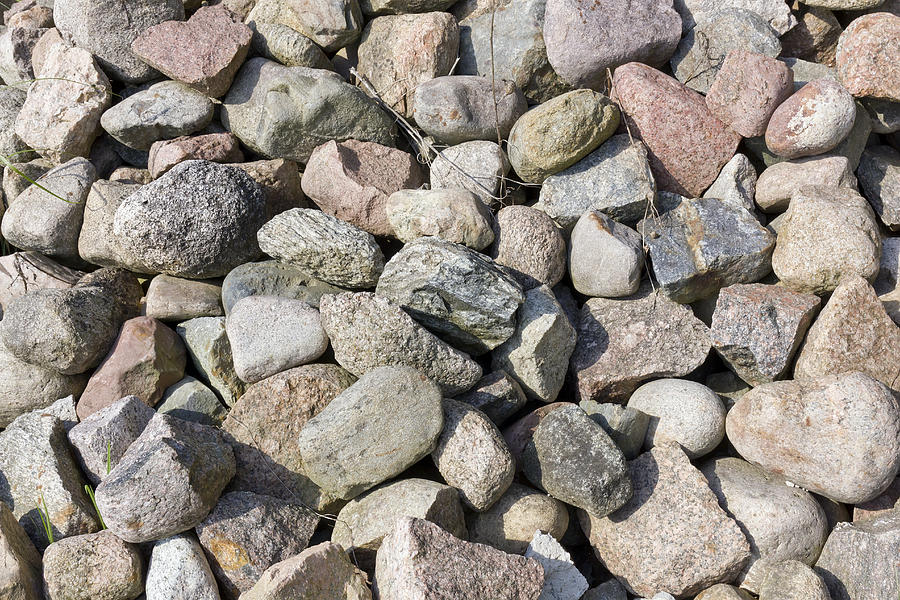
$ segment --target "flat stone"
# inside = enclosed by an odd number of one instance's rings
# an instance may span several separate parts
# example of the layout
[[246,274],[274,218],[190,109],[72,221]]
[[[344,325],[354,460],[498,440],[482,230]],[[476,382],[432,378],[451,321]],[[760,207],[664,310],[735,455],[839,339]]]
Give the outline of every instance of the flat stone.
[[514,334],[516,321],[515,313],[525,299],[521,286],[486,257],[463,246],[432,237],[426,237],[409,242],[386,264],[376,289],[377,293],[392,300],[409,312],[412,317],[450,343],[474,355],[480,355],[498,346]]
[[226,314],[230,312],[234,304],[246,297],[255,295],[276,296],[301,300],[314,307],[318,307],[322,296],[329,294],[339,294],[345,290],[318,280],[311,276],[298,266],[273,260],[243,264],[230,271],[222,283],[222,302]]
[[[110,471],[95,491],[96,504],[109,530],[123,540],[134,543],[158,540],[187,530],[199,524],[213,508],[223,489],[235,472],[235,460],[219,429],[182,420],[163,414],[157,414],[150,421],[142,433],[128,448],[115,468]],[[147,497],[157,500],[148,504]]]
[[682,18],[682,26],[685,33],[694,27],[699,22],[709,21],[722,11],[732,8],[744,9],[755,13],[768,23],[779,35],[783,35],[797,24],[797,19],[792,13],[789,7],[781,0],[676,0],[673,5]]
[[495,263],[505,266],[526,291],[542,285],[553,286],[560,282],[565,275],[566,265],[566,242],[560,229],[547,214],[533,207],[521,206],[505,206],[498,211],[494,223],[494,242],[489,252]]
[[469,191],[457,189],[444,189],[434,190],[417,189],[397,191],[391,194],[385,205],[385,211],[395,237],[405,243],[424,236],[435,236],[448,241],[464,245],[475,250],[483,250],[494,241],[495,235],[492,229],[493,219],[489,207],[477,196]]
[[477,383],[482,373],[481,367],[466,354],[448,345],[415,321],[397,304],[384,297],[370,293],[346,293],[324,297],[321,306],[323,326],[331,342],[336,361],[353,374],[360,376],[378,366],[409,366],[427,375],[446,395],[452,396],[467,390]]
[[525,553],[525,557],[537,560],[543,568],[545,577],[543,590],[538,600],[579,600],[590,585],[572,561],[570,554],[565,550],[553,536],[536,531],[532,540]]
[[592,210],[584,213],[578,220],[571,233],[569,252],[569,272],[574,289],[589,297],[619,297],[632,295],[638,291],[644,264],[644,251],[642,237],[637,231],[615,221],[601,212]]
[[900,50],[897,40],[900,35],[900,15],[879,12],[861,16],[849,24],[839,38],[835,59],[838,76],[843,86],[855,97],[874,97],[900,102],[900,70],[897,66],[897,57]]
[[257,235],[260,247],[268,256],[297,265],[314,277],[327,283],[344,287],[364,289],[374,287],[385,266],[383,253],[372,235],[352,225],[319,210],[295,208],[276,216],[260,228]]
[[575,164],[600,145],[614,133],[620,122],[619,108],[604,95],[590,90],[576,90],[551,99],[528,112],[515,122],[509,136],[508,149],[510,163],[517,174],[525,181],[531,183],[542,183],[547,177]]
[[853,126],[857,111],[851,95],[839,84],[829,79],[816,79],[811,81],[776,108],[768,123],[765,134],[766,147],[775,154],[788,159],[820,154],[836,148],[849,134]]
[[[840,502],[852,503],[863,502],[874,498],[890,485],[900,468],[900,410],[888,387],[859,371],[810,379],[763,384],[744,394],[729,412],[726,424],[728,439],[742,457],[809,490]],[[840,463],[832,461],[834,439],[840,439]]]
[[712,184],[721,169],[733,156],[741,137],[712,115],[703,97],[674,79],[650,67],[636,63],[629,63],[617,69],[613,78],[613,95],[623,110],[626,124],[632,136],[640,140],[647,146],[649,163],[659,189],[696,197]]
[[239,163],[244,160],[244,156],[239,146],[238,139],[231,133],[212,133],[190,137],[180,137],[170,140],[163,140],[154,142],[149,151],[148,166],[151,176],[155,179],[160,177],[176,165],[189,160],[202,160],[219,163]]
[[50,545],[44,553],[43,561],[45,589],[48,600],[94,600],[135,599],[143,592],[143,561],[138,548],[121,540],[108,530],[62,539]]
[[649,415],[633,407],[612,403],[601,403],[590,400],[584,400],[579,403],[580,408],[609,435],[619,448],[627,460],[631,460],[637,457],[641,452],[650,422]]
[[270,60],[276,61],[288,67],[298,66],[321,69],[331,69],[331,64],[323,50],[311,39],[298,31],[286,25],[278,23],[266,23],[251,21],[249,25],[253,31],[251,46],[255,53]]
[[688,458],[676,444],[669,444],[656,447],[628,463],[628,472],[634,484],[634,496],[620,510],[602,519],[580,512],[581,524],[595,551],[604,557],[605,566],[633,593],[648,596],[661,589],[670,591],[680,597],[693,595],[718,582],[729,581],[738,575],[750,556],[748,541],[738,526],[719,506],[702,473],[690,464]]
[[863,152],[857,173],[863,193],[884,225],[893,231],[900,229],[900,185],[900,152],[888,146],[876,146],[867,149]]
[[146,600],[167,600],[180,594],[184,594],[193,599],[200,600],[220,600],[218,587],[202,548],[193,533],[185,533],[156,541],[153,545],[145,582]]
[[273,23],[285,25],[303,34],[322,47],[325,52],[331,53],[356,41],[359,37],[363,22],[358,2],[354,0],[342,0],[322,5],[316,5],[300,0],[262,0],[251,6],[246,20],[251,26],[255,23]]
[[222,286],[206,281],[197,281],[173,277],[168,275],[158,275],[151,280],[145,296],[145,315],[163,321],[183,321],[199,317],[224,315],[221,298]]
[[42,563],[41,556],[7,505],[0,501],[0,560],[4,566],[0,574],[0,587],[8,597],[20,600],[41,600],[43,596],[43,587],[41,575]]
[[230,343],[225,328],[225,317],[200,317],[183,322],[176,327],[176,331],[182,339],[196,371],[202,380],[216,391],[226,406],[232,406],[243,393],[247,385],[235,373]]
[[437,154],[432,162],[430,172],[431,190],[454,188],[465,189],[475,194],[487,205],[497,207],[502,201],[501,190],[505,189],[504,180],[510,169],[508,158],[502,148],[492,141],[477,140],[463,143],[443,149]]
[[794,193],[809,185],[856,189],[856,179],[847,157],[831,154],[790,160],[771,165],[762,171],[757,182],[755,202],[764,213],[779,213],[786,210]]
[[513,483],[498,501],[485,511],[471,514],[469,521],[470,541],[488,545],[511,554],[524,554],[536,531],[546,532],[556,538],[561,538],[567,530],[569,523],[569,515],[565,504],[555,498],[524,485]]
[[502,425],[512,416],[527,404],[527,398],[518,383],[504,371],[498,370],[487,374],[477,381],[471,389],[461,394],[456,395],[454,399],[471,405],[481,411],[498,426]]
[[435,384],[410,367],[379,367],[368,372],[308,421],[300,432],[297,446],[309,478],[329,493],[348,500],[400,473],[426,456],[434,449],[444,421],[441,406],[441,393]]
[[224,406],[212,390],[199,381],[186,375],[183,379],[167,388],[156,410],[161,413],[168,414],[184,420],[212,426],[219,426],[226,416],[227,412]]

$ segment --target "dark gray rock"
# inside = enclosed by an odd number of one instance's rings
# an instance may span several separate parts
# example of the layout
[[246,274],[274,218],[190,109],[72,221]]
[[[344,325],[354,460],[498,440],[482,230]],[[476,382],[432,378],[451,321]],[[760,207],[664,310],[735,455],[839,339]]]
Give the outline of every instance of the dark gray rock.
[[900,152],[888,146],[874,146],[866,149],[863,153],[857,171],[857,176],[864,195],[884,224],[893,231],[900,230]]
[[504,424],[508,419],[526,405],[527,399],[523,391],[517,382],[504,371],[498,370],[487,374],[477,381],[472,389],[462,394],[455,396],[456,400],[467,403],[480,410],[499,426]]
[[183,322],[176,327],[176,331],[182,339],[193,364],[201,379],[217,392],[226,406],[232,406],[244,391],[247,385],[235,373],[231,347],[225,328],[226,317],[200,317]]
[[268,261],[246,263],[235,268],[227,274],[222,284],[222,301],[225,313],[229,313],[234,304],[245,297],[256,295],[276,296],[300,300],[318,308],[321,297],[326,294],[337,294],[345,291],[315,278],[296,265],[272,260]]
[[15,121],[28,93],[20,87],[8,86],[1,86],[0,91],[0,155],[9,157],[13,163],[28,159],[29,153],[19,153],[29,148],[15,133]]
[[583,400],[579,404],[582,410],[605,431],[621,450],[626,459],[631,460],[637,457],[640,453],[650,421],[650,416],[634,408],[613,403],[601,403],[591,400]]
[[157,412],[170,415],[184,420],[211,426],[219,426],[227,415],[227,411],[214,392],[201,382],[190,376],[186,377],[166,389],[159,404],[156,408]]

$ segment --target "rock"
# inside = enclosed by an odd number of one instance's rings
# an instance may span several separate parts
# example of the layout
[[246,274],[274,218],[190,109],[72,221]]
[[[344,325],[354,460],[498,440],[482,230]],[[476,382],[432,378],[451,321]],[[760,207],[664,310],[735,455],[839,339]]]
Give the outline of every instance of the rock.
[[525,114],[515,122],[509,136],[508,149],[510,163],[517,174],[526,182],[541,183],[548,177],[578,162],[601,144],[613,134],[619,124],[619,110],[605,95],[589,90],[576,90],[551,99]]
[[298,499],[315,510],[330,510],[336,499],[324,492],[308,478],[296,442],[298,435],[308,421],[355,381],[354,377],[338,366],[321,364],[301,366],[278,374],[250,386],[247,391],[232,408],[222,426],[234,453],[237,469],[228,489],[232,491],[250,491],[294,502]]
[[453,189],[430,190],[419,189],[415,190],[401,190],[391,194],[385,205],[387,216],[395,237],[405,243],[424,236],[435,236],[451,242],[461,244],[476,250],[482,250],[491,244],[495,238],[492,228],[493,219],[489,208],[473,193],[465,190]]
[[623,134],[612,137],[591,153],[572,166],[546,179],[541,187],[539,202],[533,206],[547,213],[563,228],[570,231],[584,213],[592,210],[601,212],[623,223],[633,224],[648,214],[656,195],[656,183],[649,166],[646,146],[639,141],[633,141],[629,135]]
[[200,317],[183,322],[176,327],[177,332],[183,341],[193,365],[202,380],[217,392],[226,406],[232,406],[243,393],[247,385],[237,375],[234,368],[231,347],[226,333],[224,317]]
[[451,0],[362,0],[360,6],[363,13],[367,15],[418,13],[443,10],[450,7],[453,3]]
[[151,280],[146,293],[145,304],[146,315],[162,321],[183,321],[199,317],[214,316],[220,316],[224,314],[221,298],[221,286],[205,281],[197,281],[178,278],[166,275],[158,275]]
[[377,286],[377,293],[396,302],[422,324],[452,344],[472,354],[482,354],[498,346],[513,335],[516,321],[515,312],[524,300],[521,286],[484,256],[463,246],[432,237],[425,237],[406,244],[386,265]]
[[354,0],[342,0],[332,3],[316,5],[296,0],[262,0],[254,5],[247,16],[247,21],[250,25],[262,23],[282,24],[302,33],[324,49],[326,53],[331,53],[358,40],[363,22],[358,3]]
[[194,133],[209,125],[214,115],[214,105],[205,95],[177,81],[162,81],[129,96],[102,113],[100,123],[104,130],[121,143],[138,150],[149,150],[154,142]]
[[143,591],[143,562],[138,548],[121,540],[109,531],[100,532],[70,537],[51,544],[44,553],[44,577],[47,600],[91,600],[136,599]]
[[329,493],[348,500],[400,473],[433,451],[443,425],[440,391],[437,386],[417,371],[408,367],[379,367],[368,372],[333,400],[320,412],[308,421],[300,432],[297,446],[309,478]]
[[634,483],[634,496],[620,510],[602,519],[580,512],[581,524],[595,551],[603,556],[606,567],[633,593],[648,596],[660,589],[669,590],[680,597],[692,595],[720,581],[730,581],[740,572],[750,555],[747,539],[736,524],[718,505],[714,495],[700,471],[693,467],[686,456],[676,444],[668,444],[655,447],[628,464],[628,472]]
[[412,92],[413,99],[410,115],[424,132],[440,142],[450,146],[476,140],[507,139],[514,122],[526,112],[528,106],[524,95],[512,82],[502,80],[492,83],[489,79],[472,75],[456,76],[439,76],[419,84]]
[[141,184],[97,179],[91,186],[84,204],[83,222],[78,238],[78,254],[84,260],[93,264],[110,267],[121,266],[135,268],[137,261],[123,246],[113,233],[115,214],[122,201],[140,188]]
[[695,597],[695,600],[753,600],[752,596],[744,590],[727,584],[717,584],[708,588]]
[[778,106],[793,93],[793,74],[787,65],[769,56],[744,50],[733,50],[728,52],[709,88],[706,98],[707,106],[712,114],[743,137],[763,136],[770,118]]
[[693,381],[674,379],[660,379],[642,385],[630,397],[627,406],[650,416],[643,448],[648,449],[665,442],[677,442],[691,459],[708,454],[718,446],[725,434],[725,408],[718,396],[709,388]]
[[276,296],[301,300],[312,306],[318,307],[321,296],[328,294],[339,294],[344,290],[313,278],[299,267],[291,264],[271,260],[260,262],[243,264],[230,271],[222,283],[222,301],[226,314],[230,312],[233,305],[243,298],[255,295]]
[[522,598],[536,598],[540,595],[544,579],[543,568],[536,560],[507,554],[491,547],[462,541],[425,520],[404,516],[396,522],[396,526],[384,540],[377,556],[375,576],[376,580],[376,595],[381,598],[407,599],[417,595],[428,600],[449,600],[458,596],[460,590],[467,589],[471,600],[510,600]]
[[350,139],[342,142],[329,141],[314,149],[305,167],[302,179],[303,192],[323,211],[374,235],[383,236],[393,235],[393,230],[385,211],[385,205],[389,196],[398,190],[419,188],[424,182],[423,174],[414,156],[409,153],[376,143]]
[[782,56],[799,58],[833,67],[835,62],[835,53],[838,40],[842,30],[841,24],[830,10],[813,6],[808,8],[800,17],[799,23],[791,30],[783,35],[781,39],[782,47]]
[[479,512],[486,510],[498,500],[511,484],[515,473],[515,464],[503,438],[496,426],[480,411],[467,404],[449,399],[443,399],[444,428],[432,453],[432,458],[443,479],[450,485],[458,489],[462,502],[468,507]]
[[714,183],[703,194],[703,198],[714,198],[732,206],[743,208],[756,216],[756,207],[754,203],[754,197],[756,192],[757,178],[756,170],[748,158],[743,154],[738,153],[723,167]]
[[778,35],[783,35],[797,24],[797,20],[787,5],[781,0],[677,0],[673,5],[682,18],[682,26],[685,33],[694,28],[697,23],[711,20],[719,13],[724,10],[735,8],[748,10],[758,15],[774,29]]
[[628,595],[625,589],[617,579],[613,578],[600,585],[589,589],[582,598],[582,600],[628,600]]
[[900,32],[900,15],[879,12],[861,16],[850,23],[839,38],[835,56],[836,68],[841,83],[853,96],[880,98],[900,103],[900,71],[896,67],[898,51],[897,39]]
[[789,560],[768,565],[766,577],[759,590],[759,596],[761,600],[774,600],[787,597],[805,600],[831,600],[831,596],[822,580],[810,567],[803,563],[795,560]]
[[157,541],[153,545],[145,583],[146,600],[165,600],[183,594],[195,600],[219,600],[218,587],[202,548],[193,534],[185,533]]
[[182,380],[167,388],[160,403],[156,408],[158,412],[189,421],[211,426],[219,426],[225,418],[228,413],[213,391],[199,381],[189,376],[185,376]]
[[324,296],[321,307],[323,327],[331,341],[336,361],[358,377],[378,366],[405,366],[415,368],[435,382],[444,394],[452,396],[467,390],[476,384],[482,373],[481,367],[465,354],[446,344],[413,320],[400,306],[386,298],[370,293],[345,294]]
[[[688,87],[701,93],[708,93],[729,52],[744,51],[773,58],[781,54],[781,46],[776,32],[756,13],[740,8],[723,8],[711,16],[709,20],[700,22],[682,38],[670,61],[674,77]],[[784,91],[784,82],[778,82],[778,92],[790,94],[790,90]]]
[[518,468],[521,469],[522,457],[526,447],[531,441],[535,430],[543,418],[552,412],[561,408],[574,406],[572,402],[558,402],[542,405],[521,417],[510,425],[506,426],[503,431],[504,438],[513,456],[516,460]]
[[85,480],[71,452],[62,420],[48,411],[38,410],[19,416],[0,433],[0,476],[5,484],[0,489],[0,502],[7,505],[34,545],[41,551],[51,544],[42,525],[41,512],[47,519],[54,539],[58,541],[64,538],[97,531],[100,527],[93,506],[84,491]]
[[11,158],[13,154],[21,160],[21,156],[27,156],[27,154],[15,154],[28,149],[27,145],[21,140],[15,132],[15,122],[27,96],[27,91],[18,87],[6,86],[0,86],[0,126],[3,130],[0,134],[0,153]]
[[170,140],[154,142],[150,149],[148,161],[148,167],[153,178],[159,178],[177,164],[189,160],[203,160],[219,163],[238,163],[244,160],[244,156],[240,149],[237,138],[229,133],[213,133],[191,137],[181,137]]
[[344,598],[348,600],[371,600],[372,596],[368,588],[366,575],[352,564],[341,546],[328,542],[324,542],[272,566],[262,576],[255,586],[241,596],[245,600],[315,600],[321,598]]
[[741,137],[712,115],[706,105],[704,98],[677,81],[650,67],[636,63],[629,63],[616,69],[613,79],[613,95],[624,113],[625,122],[631,134],[647,146],[650,167],[659,189],[695,197],[700,195],[716,178],[720,170],[733,156]]
[[124,323],[110,351],[91,377],[78,403],[78,416],[82,420],[99,410],[112,404],[125,396],[134,395],[151,407],[158,403],[165,389],[183,378],[186,364],[186,353],[182,341],[174,331],[155,319],[147,316],[130,319]]
[[117,464],[131,443],[138,438],[156,412],[137,397],[129,395],[84,417],[80,422],[69,430],[68,437],[75,457],[87,478],[94,486],[98,485]]
[[578,400],[602,399],[606,401],[625,400],[642,381],[662,377],[681,377],[691,372],[705,361],[710,345],[709,333],[705,325],[693,316],[689,308],[678,304],[651,290],[650,285],[645,285],[634,295],[619,299],[592,298],[587,301],[581,311],[577,327],[577,343],[570,362],[570,369],[575,380]]
[[[184,531],[197,525],[213,508],[223,489],[235,472],[235,461],[231,450],[217,429],[158,413],[150,421],[139,437],[130,445],[116,466],[107,475],[95,491],[96,504],[109,530],[123,540],[134,543],[158,540]],[[151,503],[145,501],[151,497],[158,500]]]
[[67,289],[75,285],[83,273],[62,265],[37,252],[16,252],[0,258],[0,306],[4,306],[14,299],[36,289]]
[[[900,409],[886,386],[859,371],[810,379],[767,383],[755,388],[740,398],[729,413],[726,425],[728,439],[742,457],[807,489],[837,501],[849,503],[863,502],[875,497],[888,487],[900,468],[900,443],[897,436],[900,429]],[[841,438],[841,461],[837,464],[829,460],[828,446],[836,434]]]
[[303,67],[286,67],[262,58],[254,58],[247,61],[238,73],[223,103],[221,116],[223,125],[236,136],[250,149],[267,158],[277,157],[303,162],[309,159],[313,149],[330,140],[342,141],[352,138],[390,146],[394,143],[396,128],[391,118],[360,90],[347,83],[337,75],[328,71]]
[[42,28],[12,26],[8,25],[5,30],[0,36],[0,76],[6,85],[15,85],[23,83],[29,83],[35,78],[31,58],[34,47],[39,39],[48,29]]
[[113,232],[126,251],[134,256],[144,270],[182,277],[201,279],[226,275],[232,268],[258,257],[259,249],[253,234],[265,223],[265,199],[260,186],[242,170],[206,161],[198,160],[180,163],[159,179],[144,186],[122,201],[116,212]]
[[575,329],[570,323],[549,287],[541,286],[525,292],[525,301],[517,312],[517,328],[512,336],[492,352],[492,369],[503,370],[519,384],[527,397],[549,403],[555,400],[563,385],[569,360],[576,343]]
[[788,207],[792,196],[803,187],[810,185],[856,189],[856,179],[846,157],[831,154],[821,156],[809,157],[781,162],[770,166],[763,170],[757,182],[755,202],[764,213],[779,213],[785,211]]
[[508,173],[510,165],[505,153],[496,142],[476,140],[449,147],[439,152],[432,162],[430,172],[431,190],[459,188],[470,191],[480,198],[486,205],[496,206],[504,200],[500,195],[505,188],[504,179]]
[[590,585],[573,563],[569,554],[553,536],[536,531],[532,540],[525,553],[525,557],[537,560],[544,569],[544,587],[539,600],[578,600]]
[[774,154],[789,159],[820,154],[836,148],[846,138],[852,129],[857,110],[851,95],[839,84],[829,79],[817,79],[811,81],[776,108],[770,119],[765,132],[766,145]]
[[872,281],[877,274],[881,245],[875,216],[868,204],[855,190],[822,186],[807,186],[794,193],[779,232],[772,258],[772,267],[775,274],[783,284],[798,291],[821,294],[834,290],[842,277],[853,274]]
[[644,264],[644,252],[642,236],[634,230],[615,221],[599,211],[587,211],[579,218],[571,233],[569,255],[569,270],[573,287],[582,294],[593,297],[619,297],[632,295],[638,291]]
[[481,411],[499,427],[527,403],[525,395],[519,384],[504,371],[498,370],[487,374],[477,381],[469,391],[456,395],[454,399],[471,405]]
[[405,516],[429,520],[460,539],[467,539],[466,525],[458,491],[454,488],[425,479],[409,478],[379,486],[349,501],[338,514],[332,535],[332,542],[339,544],[349,552],[368,570],[374,568],[376,554],[384,537],[390,533],[398,519]]
[[900,477],[897,477],[883,493],[871,500],[854,506],[852,516],[852,521],[857,522],[878,517],[891,512],[898,506],[898,500],[900,500]]
[[[127,83],[137,83],[153,79],[158,74],[151,66],[145,63],[132,52],[131,43],[146,29],[168,20],[181,21],[185,15],[183,0],[126,0],[125,4],[110,1],[98,2],[87,0],[62,0],[58,3],[53,3],[54,22],[62,35],[73,40],[77,46],[96,56],[102,68],[114,78]],[[42,69],[41,76],[48,76]]]
[[900,592],[900,583],[891,576],[872,578],[873,573],[890,573],[895,569],[896,557],[900,548],[900,513],[895,512],[881,517],[859,523],[839,523],[830,534],[816,565],[816,572],[823,578],[833,600],[850,600],[854,598],[891,598]]
[[[8,165],[4,166],[3,173],[3,180],[2,185],[7,204],[10,204],[26,189],[33,184],[29,180],[37,179],[49,171],[54,165],[49,161],[43,158],[37,158],[29,162],[12,162]],[[12,129],[14,132],[14,123]]]
[[562,537],[569,525],[569,516],[565,504],[550,496],[518,483],[513,483],[498,501],[487,510],[479,513],[471,513],[469,522],[470,541],[492,546],[509,554],[524,554],[536,531],[543,531],[554,537]]
[[326,55],[319,46],[308,37],[288,26],[277,23],[258,23],[254,21],[249,23],[253,33],[251,46],[255,53],[270,60],[276,61],[288,67],[298,66],[321,69],[330,69],[331,65]]
[[84,202],[98,174],[88,159],[77,157],[48,171],[22,192],[3,214],[2,223],[2,236],[19,249],[37,251],[47,255],[70,260],[78,256],[78,239],[85,207]]
[[879,269],[879,273],[873,285],[885,309],[895,322],[900,321],[898,296],[897,283],[900,272],[900,238],[888,237],[882,239],[882,249]]
[[0,327],[0,336],[7,349],[19,359],[42,367],[51,368],[64,375],[72,375],[82,373],[98,365],[114,343],[121,325],[126,319],[136,316],[141,295],[140,287],[133,275],[118,269],[102,269],[84,277],[71,289],[45,289],[33,291],[8,303]]
[[601,89],[605,86],[608,74],[623,64],[634,61],[660,67],[671,57],[681,36],[681,19],[670,3],[657,0],[645,0],[627,5],[612,1],[592,3],[582,0],[548,0],[544,20],[543,32],[550,64],[561,78],[573,86]]
[[640,454],[650,421],[649,415],[635,408],[612,403],[600,403],[590,400],[584,400],[578,404],[584,412],[607,433],[620,449],[627,460],[632,460]]
[[298,166],[295,162],[279,158],[272,160],[261,160],[244,163],[238,163],[231,165],[245,171],[262,187],[266,200],[268,218],[292,208],[305,208],[309,206],[301,187],[301,180]]
[[374,287],[385,265],[382,252],[372,235],[324,212],[312,209],[295,208],[278,215],[266,223],[258,231],[259,247],[270,256],[297,265],[317,279],[339,286],[364,289]]
[[877,98],[865,98],[861,102],[866,109],[871,120],[872,132],[880,134],[890,134],[900,130],[900,103]]
[[287,369],[311,362],[323,354],[328,346],[328,338],[323,328],[318,310],[300,300],[256,295],[241,300],[234,305],[226,320],[226,330],[231,346],[235,371],[242,380],[248,383],[254,383]]
[[494,243],[489,252],[495,263],[505,266],[526,291],[542,285],[553,286],[560,282],[565,275],[566,265],[566,242],[557,225],[543,212],[535,208],[524,206],[505,206],[497,212],[494,224]]
[[41,577],[41,556],[28,538],[26,533],[9,508],[5,503],[0,502],[0,560],[4,566],[0,578],[0,587],[10,599],[14,598],[22,600],[41,600],[43,596],[43,589]]
[[794,355],[805,335],[821,303],[820,299],[814,295],[795,292],[784,287],[760,284],[737,284],[720,290],[712,318],[711,335],[714,348],[731,369],[746,382],[756,385],[780,379],[787,373]]
[[131,44],[131,49],[138,58],[171,79],[182,82],[208,96],[214,98],[221,97],[227,92],[238,69],[244,61],[250,46],[252,32],[249,27],[236,21],[236,16],[224,7],[216,6],[201,7],[185,22],[171,20],[146,28]]
[[864,194],[883,223],[894,232],[900,229],[900,177],[900,152],[886,146],[875,146],[864,151],[857,171],[859,182]]
[[200,543],[210,561],[210,567],[220,583],[222,595],[234,598],[253,587],[264,571],[274,564],[300,553],[306,548],[319,520],[318,515],[299,504],[249,492],[231,492],[223,495],[210,513],[196,528]]

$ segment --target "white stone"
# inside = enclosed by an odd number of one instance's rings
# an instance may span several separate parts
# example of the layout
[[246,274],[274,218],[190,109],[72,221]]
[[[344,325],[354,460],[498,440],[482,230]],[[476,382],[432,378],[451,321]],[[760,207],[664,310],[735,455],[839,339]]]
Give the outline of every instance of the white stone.
[[578,600],[589,587],[588,582],[575,566],[568,552],[551,535],[536,531],[532,540],[525,553],[526,558],[532,558],[538,561],[544,569],[545,577],[543,590],[538,600]]

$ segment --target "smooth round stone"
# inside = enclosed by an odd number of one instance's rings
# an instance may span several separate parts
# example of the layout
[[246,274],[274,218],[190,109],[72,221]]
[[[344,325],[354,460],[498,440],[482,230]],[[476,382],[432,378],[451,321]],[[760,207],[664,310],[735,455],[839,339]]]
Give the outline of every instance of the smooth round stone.
[[322,49],[309,38],[298,31],[286,25],[277,23],[258,23],[252,20],[249,24],[254,33],[251,43],[253,50],[260,55],[289,67],[298,66],[321,69],[332,69],[331,64]]
[[573,287],[579,292],[587,296],[612,298],[626,296],[636,293],[639,287],[644,263],[643,240],[638,232],[613,220],[599,211],[588,211],[579,219],[572,231],[569,252],[569,270]]
[[219,316],[223,314],[221,298],[221,286],[207,281],[197,281],[178,278],[166,275],[158,275],[152,279],[146,293],[145,302],[145,315],[164,321],[183,321],[198,317],[213,316]]
[[226,314],[230,312],[235,303],[246,297],[256,295],[276,296],[301,300],[314,307],[318,307],[320,298],[324,295],[341,293],[345,290],[318,280],[296,265],[271,260],[267,261],[245,263],[231,270],[225,278],[221,286],[222,302]]
[[717,394],[704,385],[692,381],[676,379],[661,379],[642,385],[632,394],[627,405],[651,416],[644,444],[645,450],[666,441],[675,441],[681,445],[690,458],[694,458],[708,454],[720,443],[725,434],[725,408]]
[[798,561],[790,560],[768,565],[765,579],[759,589],[759,600],[780,600],[784,598],[789,598],[793,600],[832,600],[832,596],[821,578],[810,566]]
[[106,529],[100,532],[73,536],[58,540],[47,548],[43,557],[43,566],[46,596],[49,600],[135,598],[142,592],[144,567],[138,547],[125,542]]
[[468,521],[470,541],[478,543],[487,544],[508,553],[515,554],[524,554],[536,530],[546,532],[556,538],[561,538],[569,526],[569,515],[565,504],[548,495],[524,485],[513,483],[495,504],[484,512],[470,514]]
[[820,154],[836,148],[848,135],[853,127],[856,116],[856,106],[850,93],[839,84],[829,79],[817,79],[811,81],[791,96],[774,111],[765,132],[765,142],[769,150],[780,157],[790,159]]
[[554,286],[565,276],[566,252],[566,243],[560,229],[546,213],[531,207],[523,206],[507,206],[497,212],[494,225],[494,243],[489,253],[496,263],[507,267],[519,283],[527,290],[541,285]]
[[388,220],[396,237],[403,242],[408,242],[423,236],[434,236],[478,250],[482,250],[491,244],[495,237],[492,229],[493,219],[489,208],[474,194],[466,190],[454,189],[429,190],[417,189],[415,190],[401,190],[390,195],[385,206]]

